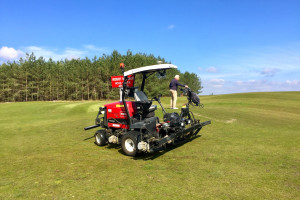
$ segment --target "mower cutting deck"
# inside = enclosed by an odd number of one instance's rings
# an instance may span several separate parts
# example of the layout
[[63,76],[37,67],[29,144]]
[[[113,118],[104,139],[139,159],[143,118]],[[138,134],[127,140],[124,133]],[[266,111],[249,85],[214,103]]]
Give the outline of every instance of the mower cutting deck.
[[[175,112],[171,113],[167,113],[161,103],[159,95],[149,100],[145,93],[143,92],[146,79],[152,74],[157,72],[161,75],[165,75],[167,69],[178,68],[174,65],[170,64],[162,64],[143,67],[130,70],[124,72],[125,65],[121,62],[120,67],[123,73],[123,82],[115,83],[113,84],[121,87],[121,101],[107,104],[100,108],[94,125],[84,128],[86,130],[98,127],[103,128],[95,132],[95,143],[100,146],[103,146],[109,143],[112,144],[120,144],[125,154],[129,156],[136,156],[138,152],[146,152],[151,153],[162,149],[168,144],[174,144],[197,135],[202,128],[202,127],[211,123],[211,121],[201,122],[197,119],[195,119],[193,114],[189,109],[189,105],[193,103],[191,98],[188,97],[189,102],[181,109],[181,113],[179,114]],[[136,74],[142,74],[143,78],[141,88],[140,90],[132,86],[132,83],[128,84],[129,78],[131,82]],[[164,117],[163,122],[160,122],[159,118],[155,116],[156,105],[152,105],[152,101],[157,101],[160,105],[164,113]],[[136,101],[125,101],[125,95],[130,95],[134,97]],[[188,91],[192,94],[192,90]]]

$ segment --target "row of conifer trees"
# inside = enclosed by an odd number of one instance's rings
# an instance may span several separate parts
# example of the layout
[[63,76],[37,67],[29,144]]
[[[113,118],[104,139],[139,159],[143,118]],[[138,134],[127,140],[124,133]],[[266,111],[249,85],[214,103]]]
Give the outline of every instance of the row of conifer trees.
[[[109,55],[103,55],[100,57],[78,59],[55,61],[50,58],[47,62],[43,57],[36,58],[34,54],[27,54],[26,58],[22,58],[18,61],[3,63],[0,67],[0,102],[44,101],[63,100],[90,100],[119,99],[119,90],[111,87],[111,76],[122,75],[118,65],[122,62],[126,64],[126,70],[144,66],[157,64],[158,61],[166,62],[164,58],[139,53],[134,55],[129,49],[125,55],[121,55],[118,51],[114,51]],[[200,79],[196,74],[187,72],[183,73],[176,69],[167,70],[167,77],[164,79],[160,79],[155,74],[147,79],[147,83],[145,87],[145,93],[150,97],[154,96],[159,93],[165,96],[169,95],[168,86],[170,81],[176,74],[180,74],[180,82],[187,85],[200,94],[202,88]],[[141,85],[141,77],[137,76],[135,82],[135,86]]]

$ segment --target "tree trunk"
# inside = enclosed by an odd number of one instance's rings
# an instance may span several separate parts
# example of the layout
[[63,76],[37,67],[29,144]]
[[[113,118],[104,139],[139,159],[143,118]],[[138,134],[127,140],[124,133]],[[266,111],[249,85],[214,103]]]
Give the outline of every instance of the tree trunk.
[[87,100],[89,100],[89,80],[87,78],[87,93],[88,95]]
[[81,84],[82,82],[81,87],[81,100],[83,101],[84,90],[83,83],[83,79],[81,79]]
[[74,100],[77,100],[77,96],[78,88],[76,84],[76,90],[75,97],[76,99]]
[[28,78],[26,73],[26,79],[25,92],[25,99],[26,103],[28,100],[28,92],[27,94],[28,86]]
[[52,90],[51,92],[52,88],[52,84],[51,77],[50,75],[50,83],[49,90],[50,88],[49,95],[50,95],[49,100],[52,101]]

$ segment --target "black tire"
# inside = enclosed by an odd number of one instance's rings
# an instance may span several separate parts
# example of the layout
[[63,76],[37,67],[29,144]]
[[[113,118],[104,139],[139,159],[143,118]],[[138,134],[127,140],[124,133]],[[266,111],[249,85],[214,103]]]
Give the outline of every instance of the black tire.
[[134,135],[130,133],[126,133],[122,138],[121,144],[123,152],[128,156],[132,156],[132,157],[136,156],[137,152],[138,152],[137,147],[137,139],[135,135],[134,137]]
[[105,146],[107,143],[106,134],[105,130],[98,130],[95,134],[95,144],[99,146]]

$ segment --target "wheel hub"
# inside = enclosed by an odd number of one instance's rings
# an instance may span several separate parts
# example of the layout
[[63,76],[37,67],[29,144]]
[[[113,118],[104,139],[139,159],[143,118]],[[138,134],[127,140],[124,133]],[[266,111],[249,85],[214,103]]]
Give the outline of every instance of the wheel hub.
[[101,138],[99,134],[96,135],[96,140],[99,145],[101,141]]
[[133,152],[135,150],[134,143],[132,139],[129,138],[125,140],[125,148],[128,150],[126,151]]

